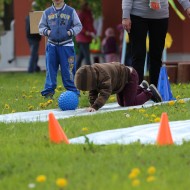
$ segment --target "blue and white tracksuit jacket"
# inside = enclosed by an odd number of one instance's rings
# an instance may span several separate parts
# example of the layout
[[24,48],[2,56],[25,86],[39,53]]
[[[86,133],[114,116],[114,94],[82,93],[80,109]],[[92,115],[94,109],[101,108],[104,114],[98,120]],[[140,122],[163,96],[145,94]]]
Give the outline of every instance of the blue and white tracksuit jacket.
[[[76,58],[74,49],[73,36],[76,36],[82,29],[82,25],[78,16],[76,10],[65,4],[61,9],[56,9],[54,5],[48,8],[43,12],[39,25],[39,33],[47,37],[46,56],[46,80],[44,90],[41,92],[42,96],[46,96],[48,94],[54,94],[57,86],[57,73],[60,65],[62,80],[63,84],[67,91],[68,90],[73,91],[79,94],[79,92],[76,88],[74,84],[74,77],[76,70]],[[48,30],[50,30],[50,34],[48,36]],[[68,35],[68,31],[70,31],[70,36]]]

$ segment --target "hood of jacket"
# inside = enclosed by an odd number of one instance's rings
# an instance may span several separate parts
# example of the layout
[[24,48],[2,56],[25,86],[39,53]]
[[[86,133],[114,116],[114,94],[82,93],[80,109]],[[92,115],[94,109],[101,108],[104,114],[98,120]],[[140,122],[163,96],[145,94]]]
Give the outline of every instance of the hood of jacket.
[[84,91],[88,91],[97,89],[97,75],[95,70],[92,66],[88,65],[83,65],[85,66],[80,67],[77,71],[75,75],[75,85],[77,88],[78,89]]

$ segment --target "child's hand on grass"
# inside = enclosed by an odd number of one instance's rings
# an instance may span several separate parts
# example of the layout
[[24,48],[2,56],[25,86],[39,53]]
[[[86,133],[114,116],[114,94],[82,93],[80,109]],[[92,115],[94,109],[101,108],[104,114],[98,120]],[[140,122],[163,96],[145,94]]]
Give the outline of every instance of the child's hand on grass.
[[91,112],[95,112],[96,110],[94,108],[90,107],[86,109],[86,111]]

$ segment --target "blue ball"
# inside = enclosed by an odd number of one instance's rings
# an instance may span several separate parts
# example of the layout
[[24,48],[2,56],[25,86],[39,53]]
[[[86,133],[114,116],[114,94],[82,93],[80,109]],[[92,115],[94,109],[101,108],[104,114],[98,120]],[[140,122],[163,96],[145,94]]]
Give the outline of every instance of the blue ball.
[[62,93],[61,94],[58,99],[58,104],[60,109],[64,111],[69,110],[75,110],[77,107],[79,103],[79,99],[77,94],[75,92],[71,91],[66,91]]

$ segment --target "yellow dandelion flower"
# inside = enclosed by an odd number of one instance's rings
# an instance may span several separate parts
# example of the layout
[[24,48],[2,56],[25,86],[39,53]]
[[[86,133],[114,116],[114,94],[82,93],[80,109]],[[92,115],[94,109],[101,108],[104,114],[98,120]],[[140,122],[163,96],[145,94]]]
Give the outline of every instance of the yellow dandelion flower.
[[152,114],[151,117],[156,118],[156,115],[154,114]]
[[169,106],[173,106],[175,103],[175,101],[169,101],[168,104]]
[[82,129],[83,132],[87,132],[88,130],[89,129],[85,127],[83,128]]
[[47,101],[47,103],[48,105],[53,103],[53,100],[51,99]]
[[140,185],[140,180],[136,179],[135,178],[132,182],[132,186],[136,187]]
[[148,114],[144,114],[144,117],[149,117],[149,115]]
[[177,94],[176,99],[180,99],[180,95],[178,95]]
[[37,175],[36,181],[40,183],[47,181],[46,180],[46,176],[44,175],[39,175],[38,177]]
[[16,111],[17,110],[12,110],[12,113],[15,113]]
[[57,88],[58,91],[62,91],[63,89],[63,88],[60,84]]
[[133,168],[128,177],[129,179],[133,179],[137,177],[140,173],[140,172],[139,168]]
[[113,96],[112,96],[108,99],[112,102],[113,102],[117,99]]
[[152,182],[156,180],[157,179],[153,176],[148,176],[146,180],[148,182]]
[[47,102],[52,103],[53,103],[53,100],[51,99]]
[[49,105],[46,101],[44,104],[45,108],[46,107]]
[[63,178],[59,178],[56,180],[56,184],[58,187],[62,187],[62,188],[67,186],[68,184],[68,183],[67,179]]
[[145,109],[139,109],[139,111],[140,113],[144,113],[145,111]]
[[137,176],[138,175],[132,172],[128,175],[129,180],[130,179],[135,179]]
[[30,105],[28,106],[28,110],[34,110],[34,106]]
[[155,173],[156,172],[156,168],[154,166],[150,166],[147,170],[147,173],[151,175]]
[[182,99],[181,99],[177,101],[179,102],[177,103],[183,104],[186,102]]
[[5,104],[4,108],[7,109],[9,109],[11,107],[7,104]]
[[133,168],[132,171],[133,172],[137,174],[137,175],[140,174],[140,169],[138,168]]
[[157,116],[154,120],[154,122],[160,122],[160,118],[158,117]]
[[39,105],[41,108],[45,108],[45,107],[44,103],[40,103]]

